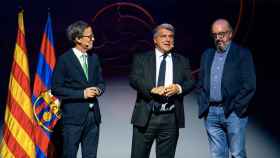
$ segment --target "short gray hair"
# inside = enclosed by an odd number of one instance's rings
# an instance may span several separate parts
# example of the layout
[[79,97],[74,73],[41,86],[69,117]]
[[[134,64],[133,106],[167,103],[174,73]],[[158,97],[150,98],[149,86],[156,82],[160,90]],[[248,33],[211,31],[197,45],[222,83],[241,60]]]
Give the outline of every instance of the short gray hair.
[[70,42],[72,42],[74,45],[75,43],[76,38],[81,38],[83,35],[85,29],[91,26],[89,24],[85,22],[80,20],[81,21],[77,21],[68,26],[67,31],[67,36]]
[[174,36],[175,34],[175,29],[172,25],[167,23],[162,23],[164,24],[161,24],[155,27],[155,29],[153,31],[153,37],[159,36],[158,35],[159,30],[163,28],[164,29],[166,29],[172,32],[173,32]]

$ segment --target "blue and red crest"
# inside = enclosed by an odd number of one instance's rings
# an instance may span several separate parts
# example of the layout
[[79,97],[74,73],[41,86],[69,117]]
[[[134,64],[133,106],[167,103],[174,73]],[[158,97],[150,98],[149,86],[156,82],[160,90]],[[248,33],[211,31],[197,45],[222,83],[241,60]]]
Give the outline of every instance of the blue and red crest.
[[60,102],[58,98],[57,98],[51,94],[50,90],[43,92],[38,96],[33,105],[33,110],[36,120],[41,127],[50,132],[52,132],[54,127],[59,119],[61,118],[60,106]]

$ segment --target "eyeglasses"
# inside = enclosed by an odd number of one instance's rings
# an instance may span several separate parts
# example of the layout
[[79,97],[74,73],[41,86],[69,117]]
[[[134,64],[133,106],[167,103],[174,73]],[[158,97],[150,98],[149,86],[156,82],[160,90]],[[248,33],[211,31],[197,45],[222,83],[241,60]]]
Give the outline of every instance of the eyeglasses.
[[86,35],[88,36],[84,35],[81,37],[86,37],[90,39],[93,39],[94,37],[94,35],[93,34],[89,35]]
[[225,31],[225,32],[211,33],[212,38],[216,39],[217,38],[224,38],[226,34],[227,34],[231,31]]

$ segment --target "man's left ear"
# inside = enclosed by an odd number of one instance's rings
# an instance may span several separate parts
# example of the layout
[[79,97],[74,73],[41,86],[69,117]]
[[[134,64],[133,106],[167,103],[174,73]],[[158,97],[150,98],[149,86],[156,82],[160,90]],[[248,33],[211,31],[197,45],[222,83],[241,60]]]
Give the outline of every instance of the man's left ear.
[[156,44],[156,39],[154,37],[153,40],[154,44]]
[[234,38],[233,37],[233,32],[231,31],[229,35],[230,39]]
[[81,38],[76,37],[75,39],[76,43],[80,44],[81,42]]

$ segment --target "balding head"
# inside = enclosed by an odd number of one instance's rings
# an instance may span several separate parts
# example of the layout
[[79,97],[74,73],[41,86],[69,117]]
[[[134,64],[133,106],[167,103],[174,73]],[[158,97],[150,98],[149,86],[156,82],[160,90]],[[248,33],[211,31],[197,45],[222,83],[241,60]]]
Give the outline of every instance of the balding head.
[[232,38],[232,28],[228,21],[224,19],[219,19],[215,21],[214,21],[212,25],[211,33],[215,43],[217,50],[221,51],[219,52],[224,52],[230,42]]
[[221,27],[231,32],[233,31],[233,30],[229,22],[225,19],[218,19],[214,21],[212,25],[212,32],[213,30],[213,29],[217,27]]

